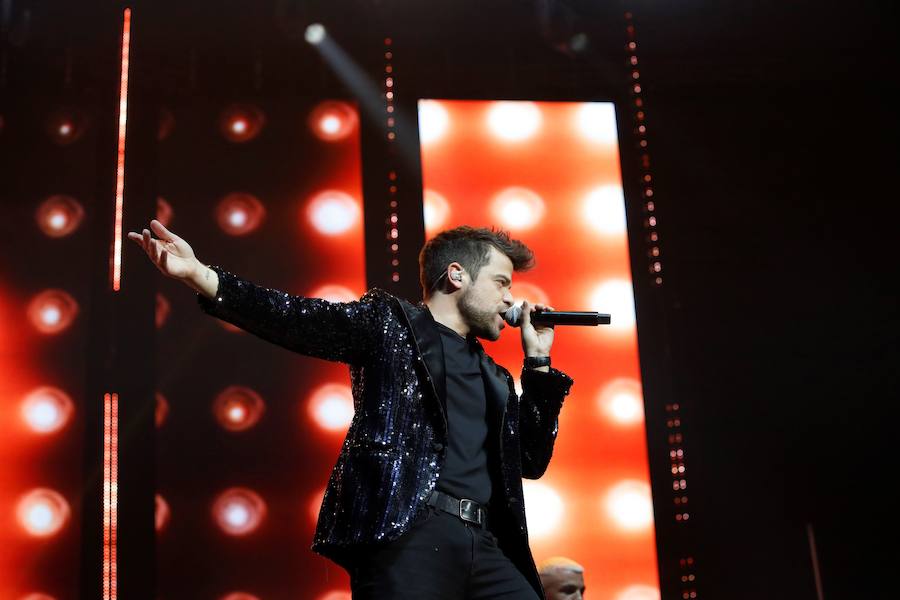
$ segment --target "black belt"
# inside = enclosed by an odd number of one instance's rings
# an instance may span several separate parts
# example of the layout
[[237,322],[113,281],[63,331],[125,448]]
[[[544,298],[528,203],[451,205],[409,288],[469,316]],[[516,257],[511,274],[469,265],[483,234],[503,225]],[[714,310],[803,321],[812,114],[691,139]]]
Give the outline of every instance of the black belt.
[[467,499],[459,499],[434,489],[426,502],[429,505],[456,516],[466,522],[475,524],[485,528],[487,525],[487,508],[483,505],[473,500]]

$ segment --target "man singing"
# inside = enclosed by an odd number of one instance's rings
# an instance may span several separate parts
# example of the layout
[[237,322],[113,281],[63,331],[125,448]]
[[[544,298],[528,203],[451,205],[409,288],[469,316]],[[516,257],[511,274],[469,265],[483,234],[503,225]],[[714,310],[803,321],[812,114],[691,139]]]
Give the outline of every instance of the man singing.
[[376,288],[354,302],[336,303],[265,288],[197,260],[189,244],[155,220],[140,234],[130,231],[129,238],[140,244],[160,271],[196,289],[202,310],[271,342],[305,355],[349,364],[356,410],[325,492],[312,548],[348,569],[354,600],[467,600],[543,598],[542,586],[529,549],[521,478],[539,478],[548,466],[557,432],[558,415],[573,380],[549,365],[554,329],[531,324],[530,312],[552,307],[522,305],[521,338],[524,356],[521,398],[516,394],[512,376],[485,353],[478,339],[497,340],[505,324],[502,315],[514,303],[510,291],[513,272],[533,267],[533,252],[503,232],[465,226],[442,232],[424,245],[419,257],[424,302],[416,306]]

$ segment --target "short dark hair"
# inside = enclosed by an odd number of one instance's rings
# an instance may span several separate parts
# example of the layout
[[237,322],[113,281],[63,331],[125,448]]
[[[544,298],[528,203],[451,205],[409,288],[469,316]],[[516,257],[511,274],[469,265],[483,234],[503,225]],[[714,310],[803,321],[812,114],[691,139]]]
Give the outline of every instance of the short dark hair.
[[420,280],[424,297],[428,298],[440,280],[450,263],[457,262],[469,273],[472,279],[476,279],[481,268],[488,263],[492,246],[512,260],[513,271],[524,271],[534,267],[534,254],[523,242],[509,238],[509,234],[501,230],[461,226],[440,233],[425,244],[419,254]]

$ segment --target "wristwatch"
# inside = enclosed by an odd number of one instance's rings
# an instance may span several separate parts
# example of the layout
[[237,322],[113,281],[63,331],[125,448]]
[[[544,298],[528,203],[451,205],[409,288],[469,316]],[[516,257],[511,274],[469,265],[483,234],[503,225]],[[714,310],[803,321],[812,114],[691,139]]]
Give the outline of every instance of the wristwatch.
[[529,357],[524,358],[524,367],[530,369],[546,366],[550,367],[551,361],[550,356],[534,357]]

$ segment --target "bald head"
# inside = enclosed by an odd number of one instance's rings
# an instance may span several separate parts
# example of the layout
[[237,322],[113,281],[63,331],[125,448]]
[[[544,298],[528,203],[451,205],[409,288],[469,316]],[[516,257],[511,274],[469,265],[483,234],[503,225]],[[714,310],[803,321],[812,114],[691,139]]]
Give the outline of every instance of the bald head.
[[539,566],[539,573],[545,592],[547,600],[582,600],[585,592],[584,575],[584,567],[569,558],[557,556],[543,561]]

